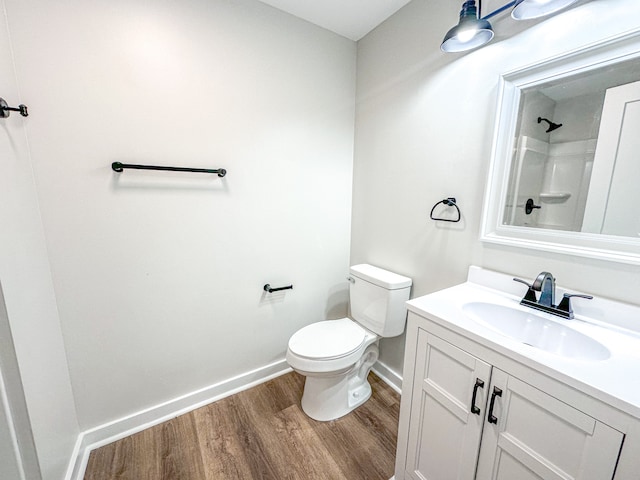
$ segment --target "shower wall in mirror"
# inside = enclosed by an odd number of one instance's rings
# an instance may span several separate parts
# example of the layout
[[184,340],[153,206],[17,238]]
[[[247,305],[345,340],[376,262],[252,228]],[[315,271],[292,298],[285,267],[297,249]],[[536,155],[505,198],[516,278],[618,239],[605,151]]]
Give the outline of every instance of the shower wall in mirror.
[[[634,209],[628,207],[633,198],[619,192],[625,191],[625,183],[640,183],[640,171],[634,172],[635,163],[630,155],[622,156],[616,138],[626,131],[624,147],[630,152],[640,151],[640,135],[631,135],[630,131],[640,132],[640,124],[636,123],[636,108],[640,108],[639,82],[640,78],[640,61],[627,64],[603,68],[581,74],[570,80],[553,81],[522,91],[509,186],[505,203],[503,222],[508,225],[561,230],[631,236],[640,236],[640,225]],[[612,142],[605,137],[612,135]],[[598,141],[602,129],[602,141]]]

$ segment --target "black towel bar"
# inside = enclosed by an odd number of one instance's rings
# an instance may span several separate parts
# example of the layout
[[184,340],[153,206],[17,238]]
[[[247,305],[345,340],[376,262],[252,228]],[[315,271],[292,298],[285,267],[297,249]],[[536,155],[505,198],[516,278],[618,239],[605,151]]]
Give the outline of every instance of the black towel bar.
[[225,169],[214,169],[192,168],[182,167],[160,166],[148,165],[130,164],[126,164],[119,162],[112,162],[112,169],[116,172],[121,172],[125,169],[137,169],[150,170],[173,171],[186,172],[207,173],[216,174],[220,177],[224,177],[227,172]]
[[273,288],[269,285],[271,284],[265,284],[263,288],[265,292],[271,293],[275,292],[289,289],[293,289],[293,285],[284,286],[284,287]]
[[0,118],[5,118],[9,117],[11,111],[19,112],[23,117],[28,117],[28,108],[25,104],[21,104],[17,107],[10,107],[4,99],[0,97]]

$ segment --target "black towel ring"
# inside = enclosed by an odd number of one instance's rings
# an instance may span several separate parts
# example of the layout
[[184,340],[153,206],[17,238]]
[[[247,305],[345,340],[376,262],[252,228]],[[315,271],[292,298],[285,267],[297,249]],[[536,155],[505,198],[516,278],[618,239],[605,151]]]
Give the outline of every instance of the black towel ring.
[[[461,213],[459,208],[456,203],[456,200],[453,196],[448,198],[440,201],[435,204],[431,210],[430,214],[430,218],[435,221],[442,221],[456,223],[460,221],[461,217]],[[441,204],[448,206],[456,207],[455,208],[457,212],[457,219],[438,218],[433,216],[433,213],[436,207]]]

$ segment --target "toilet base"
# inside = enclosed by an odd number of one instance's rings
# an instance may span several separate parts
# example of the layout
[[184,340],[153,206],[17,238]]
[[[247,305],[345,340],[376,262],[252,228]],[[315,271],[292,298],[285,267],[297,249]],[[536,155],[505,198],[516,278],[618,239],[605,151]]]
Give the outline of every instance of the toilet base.
[[359,362],[349,371],[335,375],[328,374],[320,375],[308,375],[306,379],[301,404],[303,411],[310,417],[319,421],[329,421],[342,417],[364,403],[370,398],[372,391],[367,378],[372,367],[378,358],[379,352],[377,344],[371,344],[365,351]]

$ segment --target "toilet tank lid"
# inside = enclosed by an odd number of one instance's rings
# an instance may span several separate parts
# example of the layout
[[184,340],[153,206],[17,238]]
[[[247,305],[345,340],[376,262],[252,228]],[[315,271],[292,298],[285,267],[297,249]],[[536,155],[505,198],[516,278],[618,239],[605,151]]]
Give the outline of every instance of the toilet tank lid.
[[413,284],[411,278],[400,275],[368,264],[360,264],[358,265],[351,266],[350,273],[354,276],[391,290],[410,287]]

